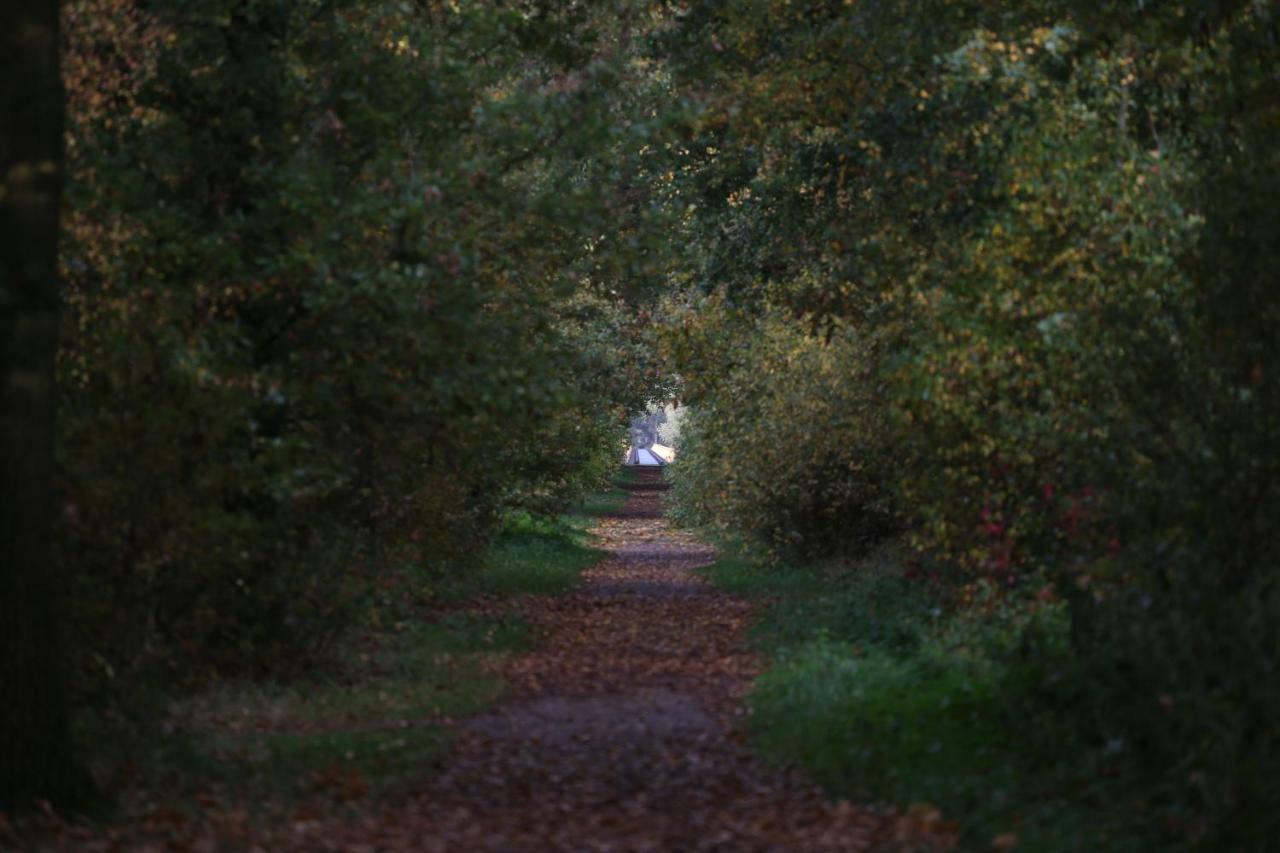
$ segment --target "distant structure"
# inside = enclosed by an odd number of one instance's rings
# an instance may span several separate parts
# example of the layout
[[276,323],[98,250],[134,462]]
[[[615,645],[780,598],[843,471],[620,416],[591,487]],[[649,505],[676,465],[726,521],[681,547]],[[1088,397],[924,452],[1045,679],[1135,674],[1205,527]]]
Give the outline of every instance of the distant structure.
[[648,448],[639,448],[633,447],[629,448],[625,464],[633,466],[664,466],[674,460],[674,449],[663,445],[654,445]]
[[624,464],[632,466],[663,466],[674,461],[676,451],[674,446],[661,442],[665,436],[674,444],[678,431],[680,410],[675,406],[661,407],[654,406],[644,415],[633,420],[630,429],[631,444],[628,448]]

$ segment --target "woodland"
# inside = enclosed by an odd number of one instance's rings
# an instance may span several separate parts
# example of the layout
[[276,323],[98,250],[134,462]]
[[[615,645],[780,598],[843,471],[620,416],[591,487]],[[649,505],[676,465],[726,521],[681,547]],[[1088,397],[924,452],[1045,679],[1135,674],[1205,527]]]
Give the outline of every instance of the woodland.
[[[898,849],[1274,849],[1280,828],[1280,166],[1280,7],[1267,0],[597,0],[6,0],[0,7],[0,845],[74,849],[129,823],[243,839],[273,814],[200,822],[237,797],[294,805],[299,777],[358,812],[380,791],[354,724],[336,740],[334,719],[464,717],[532,684],[518,657],[567,625],[616,618],[572,603],[582,575],[627,537],[662,542],[709,597],[671,620],[691,665],[717,659],[744,679],[738,726],[751,754],[732,767],[793,767],[831,799],[896,822],[873,843]],[[677,401],[683,406],[676,462],[664,469],[666,529],[646,528],[650,482],[619,471],[632,417]],[[450,772],[447,735],[423,724],[396,774]],[[671,834],[656,849],[847,849],[739,842]],[[732,611],[756,670],[716,621]],[[516,660],[504,686],[485,659]],[[289,769],[269,780],[254,749]],[[625,671],[626,648],[599,648]]]

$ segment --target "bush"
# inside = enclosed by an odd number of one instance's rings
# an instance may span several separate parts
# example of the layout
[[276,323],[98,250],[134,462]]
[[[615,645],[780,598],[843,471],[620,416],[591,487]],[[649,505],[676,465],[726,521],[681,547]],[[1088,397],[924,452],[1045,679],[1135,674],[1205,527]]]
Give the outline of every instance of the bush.
[[[1010,779],[1088,818],[1044,846],[1059,850],[1073,834],[1103,843],[1260,845],[1273,835],[1276,693],[1274,522],[1280,515],[1280,455],[1276,452],[1280,218],[1273,204],[1279,149],[1264,143],[1278,114],[1262,69],[1274,64],[1276,9],[1253,6],[1192,10],[1099,3],[989,8],[967,3],[855,4],[821,15],[775,3],[703,10],[674,36],[676,77],[694,94],[711,69],[723,93],[672,173],[691,205],[682,220],[687,292],[669,322],[667,341],[692,406],[683,455],[672,471],[683,517],[756,544],[765,558],[859,553],[885,529],[904,532],[913,564],[954,593],[928,640],[871,654],[854,678],[854,649],[825,640],[783,659],[759,695],[782,749],[840,766],[903,795],[943,796],[952,786],[919,776],[902,788],[875,749],[891,749],[903,768],[922,766],[917,743],[888,727],[897,711],[922,719],[957,742],[988,732],[978,716],[937,720],[929,703],[975,682],[983,716],[1002,706]],[[754,466],[739,452],[753,425],[766,425],[780,440]],[[837,621],[832,599],[803,606],[812,617]],[[956,795],[951,808],[983,814],[984,804]],[[822,757],[824,737],[843,758]]]
[[[884,486],[892,463],[887,446],[885,409],[868,379],[873,375],[874,348],[848,328],[836,327],[823,336],[804,333],[779,314],[767,314],[752,321],[725,320],[721,313],[728,309],[712,301],[684,326],[671,343],[687,361],[706,366],[721,358],[734,365],[704,398],[693,382],[686,392],[690,408],[682,423],[681,453],[670,470],[677,518],[749,537],[774,554],[801,557],[856,551],[877,542],[893,530],[894,520]],[[747,322],[749,328],[733,329],[733,334],[752,335],[752,345],[721,353],[707,337],[721,333],[716,324]]]
[[732,558],[706,570],[716,585],[769,601],[752,634],[772,659],[750,695],[753,738],[770,757],[809,768],[834,793],[900,803],[931,803],[962,825],[967,842],[979,848],[997,835],[1013,832],[1028,849],[1149,849],[1153,846],[1262,849],[1277,830],[1276,740],[1280,693],[1275,687],[1277,597],[1273,588],[1251,587],[1229,595],[1203,587],[1193,574],[1182,583],[1087,603],[1090,613],[1067,619],[1068,604],[1041,591],[1033,596],[986,581],[957,585],[902,564],[903,549],[882,549],[874,556],[851,563],[798,567]]
[[1046,692],[1046,701],[1062,703],[1079,726],[1079,741],[1087,748],[1080,760],[1092,763],[1096,772],[1113,778],[1110,786],[1133,812],[1135,822],[1153,828],[1164,839],[1195,842],[1211,849],[1263,849],[1262,842],[1280,835],[1280,680],[1276,679],[1280,665],[1280,598],[1273,582],[1254,582],[1235,590],[1222,590],[1200,564],[1160,587],[1132,588],[1110,600],[1091,605],[1092,612],[1075,620],[1077,654],[1053,662],[1067,674]]
[[590,275],[627,263],[631,244],[584,250],[615,200],[583,152],[617,146],[609,170],[624,168],[633,138],[613,134],[615,67],[593,64],[572,97],[550,85],[593,54],[575,43],[596,38],[581,16],[554,14],[534,20],[491,4],[437,12],[401,4],[185,3],[77,0],[66,5],[66,63],[69,95],[68,206],[62,256],[66,306],[59,364],[60,558],[75,582],[68,601],[82,699],[128,696],[141,682],[178,686],[218,675],[277,672],[312,662],[352,622],[405,595],[478,569],[479,558],[513,507],[552,515],[604,480],[616,461],[626,415],[658,391],[643,356],[645,325],[617,291],[598,286]]

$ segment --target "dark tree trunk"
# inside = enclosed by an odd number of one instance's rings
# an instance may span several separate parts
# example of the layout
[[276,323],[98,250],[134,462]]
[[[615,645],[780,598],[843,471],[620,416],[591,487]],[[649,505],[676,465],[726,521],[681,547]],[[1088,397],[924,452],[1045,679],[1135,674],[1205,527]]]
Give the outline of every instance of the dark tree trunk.
[[44,798],[65,805],[83,799],[88,789],[70,741],[65,690],[62,679],[64,663],[56,628],[58,581],[51,558],[54,511],[54,365],[58,325],[57,245],[62,177],[63,92],[59,73],[58,0],[0,0],[0,686],[0,808],[22,808]]

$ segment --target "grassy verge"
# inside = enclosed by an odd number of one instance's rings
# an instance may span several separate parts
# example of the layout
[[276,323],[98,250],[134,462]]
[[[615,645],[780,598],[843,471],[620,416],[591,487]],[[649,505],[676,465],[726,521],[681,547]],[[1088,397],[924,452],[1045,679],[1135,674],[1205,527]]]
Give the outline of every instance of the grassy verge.
[[582,572],[600,558],[600,552],[591,547],[589,531],[599,517],[620,509],[627,499],[627,493],[617,487],[588,497],[575,509],[555,519],[538,518],[522,512],[512,514],[506,519],[503,531],[492,546],[489,558],[479,571],[460,577],[442,591],[447,600],[462,601],[480,596],[513,596],[527,594],[555,594],[563,592],[575,585]]
[[[621,466],[615,475],[614,480],[615,487],[612,492],[616,493],[628,486],[634,484],[641,479],[640,468],[633,466]],[[625,503],[625,492],[623,492],[623,498]]]
[[583,571],[601,558],[588,531],[599,516],[620,507],[628,495],[617,488],[589,497],[581,506],[556,519],[538,519],[523,513],[510,516],[480,567],[442,587],[433,583],[434,602],[389,620],[383,617],[352,635],[325,666],[293,681],[223,683],[168,705],[163,737],[156,737],[154,724],[134,727],[85,719],[81,736],[93,740],[128,729],[148,731],[147,737],[94,753],[100,756],[99,778],[124,778],[129,797],[195,814],[205,802],[244,802],[273,813],[302,797],[321,794],[341,802],[402,786],[433,772],[450,745],[449,718],[475,713],[501,696],[504,686],[498,670],[503,659],[527,649],[534,640],[517,604],[520,596],[560,594],[575,585]]
[[[1064,659],[1065,621],[1055,607],[1001,610],[1000,597],[977,589],[977,600],[958,606],[957,591],[904,570],[893,547],[852,565],[808,567],[772,566],[730,556],[705,570],[716,585],[762,602],[752,640],[772,661],[750,695],[752,736],[759,749],[777,761],[803,765],[834,793],[908,805],[930,803],[961,824],[965,849],[990,849],[993,839],[1015,839],[1019,850],[1147,849],[1135,829],[1130,797],[1119,796],[1118,781],[1093,759],[1100,751],[1083,742],[1068,716],[1056,713],[1044,687],[1053,684],[1052,668]],[[1043,640],[1033,652],[1018,646],[1037,636]]]

